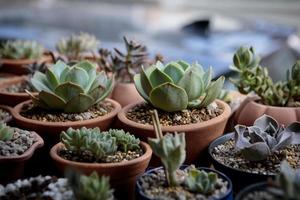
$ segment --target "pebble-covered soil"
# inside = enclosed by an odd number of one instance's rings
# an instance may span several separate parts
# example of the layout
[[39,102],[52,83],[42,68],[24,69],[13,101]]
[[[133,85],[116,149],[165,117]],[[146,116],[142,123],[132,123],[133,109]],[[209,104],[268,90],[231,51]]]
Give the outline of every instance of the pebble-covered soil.
[[78,121],[87,120],[96,118],[102,116],[106,115],[114,109],[113,105],[110,102],[104,101],[96,105],[95,105],[88,110],[84,112],[80,113],[66,113],[50,111],[42,109],[35,107],[34,108],[32,104],[27,105],[27,107],[24,107],[21,113],[21,115],[27,118],[40,121],[49,122],[59,122]]
[[115,163],[127,161],[132,160],[139,157],[143,155],[143,150],[141,149],[134,151],[130,151],[124,152],[118,151],[111,155],[106,156],[102,159],[97,161],[95,157],[89,152],[87,151],[83,152],[79,155],[69,150],[64,150],[64,149],[59,152],[59,154],[60,156],[65,159],[78,162],[91,163]]
[[272,155],[268,157],[266,161],[252,162],[248,161],[243,158],[242,155],[235,151],[233,138],[223,144],[216,146],[213,150],[212,154],[214,158],[226,166],[241,170],[247,172],[256,174],[271,175],[277,174],[280,170],[280,164],[285,158],[293,168],[300,168],[300,145],[291,145],[283,149],[276,152]]
[[39,177],[34,177],[27,179],[17,181],[13,183],[8,184],[4,187],[5,186],[0,185],[0,199],[3,200],[73,200],[74,196],[72,190],[68,187],[67,179],[61,178],[58,179],[54,177],[47,176],[43,177],[44,176],[37,176]]
[[28,81],[24,81],[16,84],[11,85],[8,87],[2,88],[0,91],[4,92],[15,93],[22,93],[26,91],[24,90],[33,91],[35,90],[33,88]]
[[2,122],[6,120],[11,117],[10,113],[5,110],[0,108],[0,122]]
[[[142,187],[143,191],[143,192],[146,196],[152,199],[161,200],[179,200],[183,199],[194,200],[209,200],[218,199],[227,192],[228,188],[228,182],[227,182],[220,178],[218,178],[217,183],[216,190],[211,194],[207,196],[190,192],[185,189],[184,186],[172,187],[166,187],[166,179],[165,174],[163,170],[159,170],[154,173],[153,173],[146,175],[142,175],[140,183]],[[182,175],[182,171],[178,171],[177,173]]]
[[0,156],[17,156],[22,154],[34,144],[37,140],[37,139],[34,133],[29,131],[23,130],[17,128],[13,128],[14,130],[13,137],[12,139],[8,141],[4,141],[0,140]]
[[[206,108],[198,109],[199,108],[187,109],[176,112],[170,112],[172,113],[161,111],[163,110],[158,110],[159,119],[162,126],[166,126],[185,125],[197,123],[209,120],[223,113],[223,108],[218,107],[217,104],[212,104]],[[150,111],[151,112],[154,108],[148,104],[144,103],[145,104],[140,104],[136,106],[130,110],[126,113],[127,118],[138,123],[145,124],[153,124]]]
[[267,191],[254,191],[250,193],[249,193],[242,198],[241,200],[281,200],[277,198],[274,195]]

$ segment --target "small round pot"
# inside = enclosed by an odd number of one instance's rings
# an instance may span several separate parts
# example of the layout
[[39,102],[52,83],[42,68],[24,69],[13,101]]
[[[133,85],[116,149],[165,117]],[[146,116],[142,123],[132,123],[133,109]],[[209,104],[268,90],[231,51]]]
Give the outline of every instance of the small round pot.
[[15,106],[12,110],[12,115],[17,125],[27,130],[31,130],[35,131],[39,134],[46,140],[46,137],[48,143],[53,145],[59,141],[59,136],[61,132],[66,130],[71,127],[77,129],[82,127],[91,128],[98,127],[102,130],[107,130],[110,126],[117,114],[121,109],[121,107],[118,102],[110,99],[104,99],[109,102],[113,105],[114,109],[109,113],[103,116],[92,119],[80,121],[64,122],[47,122],[30,119],[23,117],[20,113],[25,105],[33,103],[29,100],[21,103]]
[[[220,177],[228,182],[228,188],[227,192],[220,198],[215,200],[233,200],[232,182],[231,181],[226,175],[216,170],[209,168],[204,167],[200,167],[197,169],[204,170],[207,172],[212,172],[217,173],[219,177]],[[137,200],[154,200],[146,196],[143,192],[140,178],[139,178],[136,184],[136,194]],[[142,176],[147,176],[154,173],[154,172],[158,170],[163,169],[163,167],[159,167],[150,170],[144,173]],[[188,166],[184,165],[180,167],[180,169],[184,169]]]
[[42,147],[44,143],[43,139],[36,133],[33,133],[36,135],[37,141],[28,149],[21,155],[15,156],[0,156],[0,184],[4,184],[9,182],[20,178],[23,176],[24,168],[26,163],[33,155],[35,150]]
[[0,105],[0,109],[2,109],[8,112],[9,114],[10,112],[10,116],[9,116],[2,121],[4,123],[8,123],[12,121],[12,117],[11,112],[12,108],[8,106],[2,105]]
[[[223,134],[224,129],[231,113],[230,107],[224,102],[220,100],[215,100],[219,107],[225,108],[222,114],[210,120],[199,123],[186,125],[170,126],[162,126],[163,133],[172,132],[185,132],[186,146],[187,154],[185,162],[188,164],[195,163],[200,160],[206,160],[206,151],[211,141]],[[128,119],[125,114],[131,109],[141,103],[141,102],[128,105],[121,110],[118,114],[118,126],[127,131],[131,132],[141,140],[147,142],[147,138],[154,138],[155,136],[154,129],[152,125],[147,125],[138,123]],[[153,155],[154,159],[151,161],[151,165],[157,166],[161,163]]]
[[[214,148],[219,145],[222,144],[231,139],[234,138],[234,133],[230,133],[222,136],[213,141],[209,146],[209,148],[208,152],[211,160],[215,169],[221,171],[229,176],[233,183],[234,191],[239,191],[245,187],[254,183],[265,181],[270,178],[274,178],[276,176],[274,175],[270,175],[256,174],[247,172],[230,167],[223,164],[214,158],[212,154]],[[241,182],[241,178],[242,176],[242,180]]]
[[258,191],[263,191],[267,188],[270,187],[267,182],[262,182],[254,184],[253,184],[245,188],[238,193],[235,199],[236,200],[243,200],[246,195],[253,192]]
[[100,175],[105,175],[110,176],[110,182],[112,186],[116,192],[116,196],[120,199],[134,199],[134,190],[137,178],[142,174],[143,174],[148,166],[150,159],[151,159],[152,151],[149,145],[143,142],[139,143],[144,151],[144,154],[140,157],[129,161],[117,163],[86,163],[70,161],[63,158],[58,155],[58,152],[65,146],[61,143],[58,143],[51,149],[50,154],[51,158],[54,160],[55,164],[62,174],[66,170],[71,168],[79,171],[84,174],[88,175],[95,171]]
[[45,54],[39,59],[1,59],[1,66],[0,68],[2,72],[4,72],[19,75],[25,75],[30,73],[32,71],[27,66],[36,63],[41,63],[46,62],[48,63],[52,61],[51,57]]
[[255,98],[248,98],[244,100],[244,101],[237,110],[233,117],[235,125],[236,124],[240,124],[248,126],[253,125],[254,121],[258,118],[264,114],[272,116],[275,119],[280,123],[278,124],[282,124],[286,126],[291,123],[296,121],[300,121],[300,107],[280,107],[264,105],[257,102],[257,98],[253,97]]
[[[26,76],[21,76],[19,77],[13,78],[4,82],[0,82],[0,100],[0,104],[12,106],[14,106],[22,102],[30,99],[30,96],[25,92],[18,93],[14,93],[2,91],[1,90],[15,84],[17,84],[25,81],[29,78]],[[36,93],[32,93],[35,95],[36,95]]]
[[135,102],[139,102],[143,100],[142,98],[137,91],[134,84],[132,83],[116,83],[113,90],[112,95],[112,99],[113,99],[120,103],[122,107]]

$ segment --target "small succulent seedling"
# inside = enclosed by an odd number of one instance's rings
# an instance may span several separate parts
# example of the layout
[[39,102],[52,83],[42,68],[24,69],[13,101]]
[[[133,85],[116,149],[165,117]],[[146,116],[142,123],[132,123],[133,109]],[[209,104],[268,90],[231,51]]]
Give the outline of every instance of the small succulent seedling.
[[189,169],[188,170],[187,175],[185,179],[185,185],[188,189],[190,191],[207,195],[207,194],[211,194],[215,189],[218,177],[217,173],[211,172],[208,173],[203,170],[199,170],[194,167]]
[[130,150],[135,150],[140,148],[139,143],[140,145],[140,140],[133,135],[132,136],[129,132],[125,133],[124,130],[114,129],[110,129],[108,132],[111,136],[116,138],[116,142],[119,150],[126,152]]
[[171,62],[164,66],[162,63],[158,62],[147,69],[146,70],[142,69],[141,73],[134,76],[135,85],[140,95],[148,102],[156,108],[169,112],[178,111],[185,109],[188,107],[199,107],[197,108],[205,107],[213,102],[219,95],[222,89],[224,81],[224,77],[220,77],[215,81],[211,81],[212,75],[212,68],[210,68],[205,72],[199,64],[193,64],[191,65],[183,61],[178,61],[176,62]]
[[110,189],[109,178],[110,177],[103,176],[99,177],[97,173],[95,172],[88,176],[84,175],[79,175],[78,173],[71,171],[67,171],[66,175],[68,179],[68,182],[73,191],[76,200],[114,200],[113,189]]
[[41,57],[43,55],[44,51],[44,47],[35,41],[17,40],[13,41],[8,41],[2,45],[2,47],[0,49],[0,58],[13,59],[37,59]]
[[87,61],[82,61],[72,66],[67,66],[63,61],[59,61],[47,69],[46,73],[42,73],[37,71],[31,79],[31,83],[39,93],[37,98],[29,92],[35,105],[45,109],[62,111],[68,113],[79,113],[88,110],[89,108],[105,99],[113,89],[113,78],[108,78],[105,72],[97,72],[95,65]]
[[185,134],[183,133],[178,134],[176,133],[173,135],[169,133],[163,136],[159,121],[158,115],[156,109],[152,114],[152,118],[155,130],[156,138],[149,138],[148,141],[155,155],[160,158],[164,166],[167,179],[169,186],[173,187],[179,185],[176,172],[185,160],[186,156],[186,151],[185,149],[186,145],[185,138]]
[[59,41],[56,46],[57,51],[62,54],[68,57],[70,60],[75,59],[75,60],[79,59],[82,54],[84,53],[91,52],[95,52],[100,42],[99,41],[95,36],[90,34],[81,32],[82,33],[77,34],[73,34],[68,38],[64,38]]
[[234,55],[233,60],[233,66],[230,67],[235,71],[239,73],[239,79],[230,79],[234,83],[241,93],[246,94],[251,92],[255,92],[261,99],[262,103],[267,105],[278,106],[300,106],[299,98],[300,100],[300,61],[298,61],[293,65],[291,70],[287,70],[287,80],[274,83],[271,77],[269,76],[267,68],[260,66],[259,63],[260,59],[258,57],[255,53],[253,48],[240,47]]
[[4,123],[0,123],[0,140],[3,141],[8,141],[12,139],[13,137],[14,130],[10,127],[5,125],[7,124]]
[[277,121],[270,116],[266,115],[263,115],[254,122],[253,126],[247,127],[243,125],[239,125],[235,126],[235,147],[237,151],[241,152],[244,158],[250,161],[258,161],[267,159],[267,157],[276,151],[284,148],[291,144],[293,140],[294,132],[300,133],[300,122],[295,122],[291,124],[285,128],[279,125]]

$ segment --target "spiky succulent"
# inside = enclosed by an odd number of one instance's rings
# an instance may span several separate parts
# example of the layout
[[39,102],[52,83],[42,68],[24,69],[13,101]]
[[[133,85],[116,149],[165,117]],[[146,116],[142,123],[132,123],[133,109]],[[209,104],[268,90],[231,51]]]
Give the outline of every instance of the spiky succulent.
[[87,33],[82,32],[78,34],[73,34],[68,38],[64,38],[59,41],[56,46],[57,51],[62,54],[66,56],[71,60],[73,59],[78,60],[82,54],[90,52],[95,52],[100,42],[95,36]]
[[253,161],[259,161],[267,159],[267,157],[276,151],[286,147],[293,142],[293,137],[295,132],[300,132],[300,122],[295,122],[291,124],[285,128],[283,126],[279,125],[277,121],[270,116],[266,115],[263,115],[254,122],[253,126],[247,127],[243,125],[239,125],[235,126],[235,146],[236,150],[240,152],[246,160]]
[[68,179],[68,183],[73,191],[76,200],[114,200],[113,189],[110,189],[109,178],[110,177],[103,176],[99,177],[99,175],[95,172],[88,176],[84,175],[79,175],[78,173],[71,171],[67,171],[66,175]]
[[112,90],[113,86],[113,78],[108,78],[105,72],[97,72],[95,65],[87,61],[82,61],[72,66],[67,66],[63,61],[59,61],[47,69],[46,73],[36,72],[31,79],[31,83],[39,93],[37,98],[31,94],[33,101],[35,105],[45,109],[62,111],[68,113],[76,113],[85,111],[106,98]]
[[91,153],[95,157],[97,161],[99,161],[108,155],[114,154],[118,150],[123,151],[121,152],[126,152],[130,150],[136,150],[140,148],[139,143],[140,141],[133,136],[128,133],[126,133],[122,130],[115,129],[111,129],[108,131],[101,132],[99,128],[89,129],[84,127],[80,129],[75,129],[69,128],[65,133],[64,130],[61,134],[61,142],[64,144],[65,148],[74,152],[79,155],[82,152],[86,151]]
[[165,66],[159,62],[145,70],[143,68],[140,74],[135,75],[134,79],[135,85],[139,93],[147,102],[151,103],[154,107],[168,112],[179,111],[187,108],[188,107],[205,107],[214,101],[220,95],[224,81],[224,77],[221,77],[215,81],[211,81],[212,75],[212,68],[210,68],[205,72],[201,66],[197,64],[193,64],[191,65],[183,61],[178,61],[176,62],[171,62]]
[[188,169],[186,178],[185,179],[185,185],[189,191],[198,193],[205,194],[205,195],[210,194],[215,190],[217,182],[218,176],[216,173],[212,172],[207,172],[203,170],[199,170],[194,167],[189,169]]
[[14,132],[12,128],[8,126],[5,123],[1,123],[0,121],[0,140],[3,141],[8,141],[12,139],[13,138],[13,134]]
[[230,67],[239,73],[239,79],[230,79],[234,83],[241,93],[246,94],[251,92],[255,92],[261,99],[262,103],[267,105],[278,106],[300,106],[300,101],[300,61],[297,61],[295,65],[293,65],[292,69],[287,71],[287,80],[274,83],[271,77],[269,76],[267,68],[263,67],[259,65],[259,59],[256,55],[253,48],[241,47],[237,51],[234,55],[233,60],[233,66]]
[[8,41],[3,44],[0,48],[0,58],[11,59],[37,59],[39,58],[43,55],[44,51],[44,47],[35,41],[20,40],[16,40],[14,41]]
[[185,149],[186,145],[185,138],[185,134],[183,133],[178,134],[176,133],[173,135],[169,133],[163,136],[159,121],[158,115],[156,110],[153,111],[152,116],[156,138],[149,138],[148,141],[152,149],[154,154],[160,158],[164,166],[167,179],[169,186],[176,186],[179,184],[176,176],[176,172],[185,160],[186,156],[186,151]]

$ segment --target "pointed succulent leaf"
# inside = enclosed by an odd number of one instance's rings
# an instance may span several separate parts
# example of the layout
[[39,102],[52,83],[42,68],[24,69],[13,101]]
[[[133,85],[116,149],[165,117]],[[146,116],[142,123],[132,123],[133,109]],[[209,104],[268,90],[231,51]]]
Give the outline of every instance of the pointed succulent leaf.
[[275,119],[270,116],[263,114],[265,115],[263,115],[257,119],[255,120],[253,125],[258,127],[262,129],[262,130],[266,130],[266,129],[270,124],[276,129],[280,128],[278,123]]
[[75,84],[77,84],[83,87],[84,88],[86,87],[88,83],[89,77],[87,72],[81,68],[77,67],[72,67],[72,68],[68,73],[65,78],[65,82],[71,82]]
[[293,142],[293,138],[294,134],[293,132],[285,131],[284,131],[280,134],[282,134],[282,136],[278,142],[272,149],[273,151],[282,149],[283,148],[289,145]]
[[222,89],[225,79],[223,76],[219,78],[208,87],[207,90],[206,94],[200,106],[202,106],[204,107],[208,105],[214,101],[219,95],[221,93]]
[[181,68],[184,70],[182,71],[186,71],[190,66],[188,63],[182,60],[180,60],[176,62],[181,66]]
[[153,87],[152,86],[149,78],[150,76],[151,75],[147,76],[145,71],[143,67],[140,75],[140,85],[143,87],[141,87],[143,90],[144,94],[146,94],[149,99],[149,97],[150,93]]
[[50,92],[51,91],[51,87],[50,89],[49,85],[46,75],[38,71],[37,71],[31,79],[30,78],[31,83],[35,89],[35,90],[39,92],[42,91]]
[[41,91],[38,96],[40,100],[41,101],[46,104],[48,108],[56,110],[57,109],[64,109],[65,105],[66,107],[66,102],[60,97],[52,93],[47,92],[43,91]]
[[81,87],[76,84],[70,82],[66,82],[66,83],[61,84],[54,90],[55,94],[59,96],[65,100],[65,102],[69,101],[71,99],[76,96],[77,96],[81,93],[84,93],[84,91]]
[[148,93],[147,95],[142,85],[141,76],[143,75],[139,74],[136,74],[134,77],[134,83],[137,90],[140,95],[147,101],[149,101],[149,98]]
[[150,81],[153,88],[154,88],[165,83],[173,83],[173,80],[166,74],[160,70],[156,68],[151,74],[149,78],[150,78]]
[[265,160],[268,156],[271,153],[269,148],[266,143],[262,142],[258,142],[251,145],[252,146],[245,147],[245,148],[241,150],[241,152],[244,158],[250,161],[258,161]]
[[184,75],[184,71],[181,69],[181,65],[175,62],[172,62],[166,65],[166,66],[163,70],[163,72],[169,76],[176,85],[178,82],[182,77]]
[[91,97],[82,93],[77,96],[75,96],[67,102],[67,103],[64,108],[64,111],[68,113],[79,113],[85,111],[89,108],[94,104],[94,99]]

